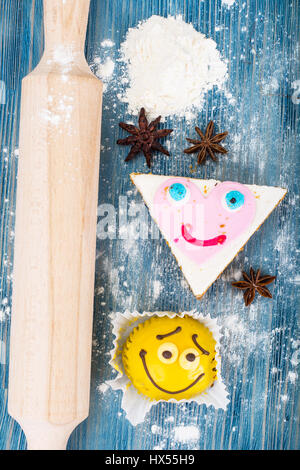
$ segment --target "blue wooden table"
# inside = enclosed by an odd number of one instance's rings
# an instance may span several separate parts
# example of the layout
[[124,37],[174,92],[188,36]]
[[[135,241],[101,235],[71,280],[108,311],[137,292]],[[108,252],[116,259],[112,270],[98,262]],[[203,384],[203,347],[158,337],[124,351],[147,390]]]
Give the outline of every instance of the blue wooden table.
[[[299,341],[297,319],[299,308],[297,261],[299,234],[297,211],[299,204],[299,41],[299,0],[236,0],[230,9],[219,0],[92,0],[86,45],[86,57],[93,71],[97,72],[98,63],[110,58],[115,64],[113,75],[107,77],[103,105],[102,142],[99,199],[99,217],[104,204],[113,204],[117,212],[117,238],[97,239],[97,247],[90,417],[71,434],[68,448],[73,449],[299,449],[298,405]],[[128,179],[131,171],[149,172],[142,157],[124,163],[127,149],[116,146],[116,139],[125,136],[118,126],[119,120],[132,121],[118,95],[121,90],[122,63],[117,62],[119,48],[128,28],[153,15],[180,15],[197,29],[215,40],[224,58],[228,60],[229,78],[225,92],[213,91],[207,95],[204,108],[193,122],[175,118],[167,120],[166,126],[176,129],[170,140],[171,157],[154,156],[152,173],[201,177],[287,187],[289,194],[200,301],[194,298],[166,244],[161,239],[123,238],[119,207],[121,203],[129,209],[143,202]],[[230,402],[226,411],[186,404],[160,404],[153,407],[143,423],[133,428],[121,408],[121,392],[110,392],[103,384],[114,375],[108,361],[113,339],[109,314],[126,310],[165,310],[179,311],[196,309],[217,319],[222,329],[222,376],[230,395]],[[43,51],[42,0],[2,0],[0,4],[0,35],[1,41],[0,88],[0,188],[1,206],[0,229],[1,262],[0,279],[0,449],[25,449],[26,441],[20,428],[7,413],[8,358],[13,266],[13,251],[18,158],[18,134],[21,79],[37,64]],[[204,128],[212,117],[218,129],[230,131],[226,143],[229,153],[216,164],[211,160],[191,173],[194,157],[182,154],[186,135],[192,136],[196,123]],[[256,298],[249,309],[244,306],[241,292],[231,287],[231,281],[239,277],[242,269],[249,269],[250,265],[278,278],[272,287],[273,299]],[[128,224],[135,220],[128,214]],[[107,46],[106,38],[114,43]]]

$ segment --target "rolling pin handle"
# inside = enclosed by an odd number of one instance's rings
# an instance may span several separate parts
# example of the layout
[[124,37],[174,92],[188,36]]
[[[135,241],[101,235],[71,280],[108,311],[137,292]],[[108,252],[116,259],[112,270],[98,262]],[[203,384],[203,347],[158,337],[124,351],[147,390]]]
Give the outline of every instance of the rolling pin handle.
[[90,2],[86,0],[44,0],[45,50],[46,53],[50,53],[58,48],[66,47],[70,47],[75,51],[79,51],[83,53],[84,49]]
[[80,421],[73,422],[58,426],[47,422],[30,422],[26,420],[18,420],[19,423],[24,431],[27,442],[27,450],[65,450],[71,433]]

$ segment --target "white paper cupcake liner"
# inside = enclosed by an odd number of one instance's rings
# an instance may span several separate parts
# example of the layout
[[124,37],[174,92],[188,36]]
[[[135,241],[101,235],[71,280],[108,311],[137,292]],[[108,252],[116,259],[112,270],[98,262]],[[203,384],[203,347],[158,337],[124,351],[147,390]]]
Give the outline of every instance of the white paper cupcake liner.
[[[114,369],[118,371],[118,377],[105,383],[115,390],[122,390],[123,394],[121,406],[126,413],[128,419],[134,426],[144,421],[147,412],[155,405],[160,402],[171,402],[176,403],[191,402],[195,402],[200,405],[205,404],[207,407],[212,406],[225,410],[229,401],[228,397],[228,393],[220,375],[221,367],[221,359],[219,355],[219,347],[221,335],[217,322],[208,315],[205,316],[195,311],[176,313],[164,311],[154,312],[145,312],[141,314],[137,312],[130,312],[127,310],[123,313],[110,314],[110,316],[113,326],[113,333],[115,337],[114,344],[111,354],[110,364]],[[196,395],[190,399],[177,400],[173,398],[157,401],[145,396],[136,390],[125,373],[122,361],[122,350],[127,338],[135,327],[154,316],[168,316],[172,318],[176,316],[182,317],[187,315],[203,323],[211,332],[216,342],[216,357],[218,376],[213,386],[200,394]]]

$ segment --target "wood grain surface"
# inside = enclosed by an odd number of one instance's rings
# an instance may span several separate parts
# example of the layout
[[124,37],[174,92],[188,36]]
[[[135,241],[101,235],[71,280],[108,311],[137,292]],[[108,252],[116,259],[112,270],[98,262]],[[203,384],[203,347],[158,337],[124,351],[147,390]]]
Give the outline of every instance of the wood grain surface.
[[[93,72],[100,74],[99,64],[110,58],[115,64],[113,74],[103,78],[106,86],[103,98],[102,144],[100,170],[99,223],[112,204],[116,211],[116,221],[105,240],[99,224],[97,242],[90,416],[71,434],[68,449],[299,449],[299,334],[298,329],[299,295],[298,253],[299,161],[299,102],[296,81],[300,79],[299,56],[299,0],[236,0],[230,9],[219,0],[113,0],[92,0],[86,44],[86,57]],[[223,56],[228,62],[229,78],[225,92],[215,90],[207,95],[203,110],[190,122],[174,117],[162,125],[175,128],[170,138],[170,157],[158,154],[153,157],[152,173],[212,178],[287,187],[289,194],[201,300],[195,300],[167,246],[161,238],[124,236],[124,226],[134,228],[135,212],[143,209],[142,199],[135,191],[129,178],[130,172],[148,172],[144,158],[140,156],[128,163],[124,162],[127,149],[116,146],[116,139],[126,136],[118,126],[119,121],[135,121],[119,98],[124,70],[118,59],[118,49],[128,29],[152,15],[180,15],[198,30],[215,40]],[[111,392],[103,383],[115,375],[108,363],[113,339],[109,314],[126,310],[165,310],[179,311],[196,309],[217,319],[224,335],[221,344],[222,376],[230,395],[230,402],[226,411],[189,404],[159,404],[153,407],[143,423],[133,428],[121,407],[121,392]],[[18,159],[19,110],[21,79],[38,63],[43,50],[42,0],[3,0],[0,4],[1,63],[0,68],[1,91],[0,118],[1,193],[0,244],[1,249],[0,296],[0,449],[26,449],[26,440],[19,426],[7,413],[7,396],[10,318],[13,272],[13,252]],[[210,119],[214,119],[217,129],[230,131],[226,143],[229,153],[216,163],[210,161],[204,166],[195,168],[195,157],[184,155],[185,137],[193,134],[195,125],[205,128]],[[242,269],[249,270],[250,265],[278,278],[272,287],[273,299],[256,298],[250,309],[244,306],[241,292],[232,289],[230,281],[239,277]],[[123,218],[126,208],[128,221]],[[107,38],[114,43],[103,43]]]

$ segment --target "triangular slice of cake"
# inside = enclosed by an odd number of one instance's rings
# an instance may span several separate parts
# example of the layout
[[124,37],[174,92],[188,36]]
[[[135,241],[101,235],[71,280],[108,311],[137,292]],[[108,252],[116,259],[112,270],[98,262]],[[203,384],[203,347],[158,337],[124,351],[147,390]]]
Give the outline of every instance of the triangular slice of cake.
[[265,220],[286,194],[286,189],[274,187],[241,184],[236,182],[223,182],[212,180],[131,173],[130,178],[140,192],[153,218],[159,227],[178,263],[195,296],[199,299],[244,246],[249,239]]

